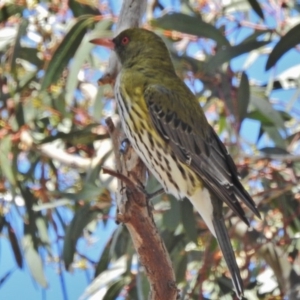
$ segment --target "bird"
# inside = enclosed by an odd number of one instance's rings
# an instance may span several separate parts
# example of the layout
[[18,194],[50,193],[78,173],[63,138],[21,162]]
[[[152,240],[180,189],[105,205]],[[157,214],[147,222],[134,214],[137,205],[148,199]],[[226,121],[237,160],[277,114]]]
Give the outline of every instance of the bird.
[[[148,169],[161,184],[166,193],[174,195],[178,199],[188,198],[194,207],[201,216],[212,234],[217,240],[231,275],[233,285],[238,298],[242,299],[244,291],[243,283],[224,220],[223,212],[224,202],[231,209],[249,226],[249,222],[240,203],[244,203],[256,216],[260,218],[260,214],[253,200],[240,181],[235,163],[222,142],[208,121],[195,95],[177,75],[168,50],[162,39],[152,31],[140,28],[131,28],[123,31],[110,41],[112,47],[116,54],[121,65],[121,69],[116,79],[114,90],[121,122],[126,135],[133,147]],[[100,39],[94,39],[92,43],[101,44]]]

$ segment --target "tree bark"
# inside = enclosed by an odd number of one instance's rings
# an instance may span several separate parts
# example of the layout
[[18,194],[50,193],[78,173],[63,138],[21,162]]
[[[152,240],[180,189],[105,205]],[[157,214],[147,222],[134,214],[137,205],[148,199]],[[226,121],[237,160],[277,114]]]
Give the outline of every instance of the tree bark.
[[150,284],[150,300],[176,300],[178,293],[175,280],[175,276],[170,258],[167,250],[162,239],[159,234],[154,221],[152,212],[152,208],[143,189],[146,179],[146,167],[130,145],[122,155],[119,150],[119,146],[121,138],[120,134],[115,128],[111,119],[107,119],[106,121],[111,134],[116,161],[117,172],[112,171],[105,169],[106,172],[119,178],[119,191],[117,201],[118,212],[117,216],[117,220],[125,225],[128,229],[140,261],[144,268]]

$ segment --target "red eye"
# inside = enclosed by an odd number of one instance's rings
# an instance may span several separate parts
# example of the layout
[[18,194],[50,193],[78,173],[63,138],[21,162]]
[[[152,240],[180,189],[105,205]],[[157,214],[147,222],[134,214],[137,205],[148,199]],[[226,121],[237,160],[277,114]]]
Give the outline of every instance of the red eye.
[[126,36],[124,38],[123,36],[121,43],[123,44],[121,45],[125,45],[128,44],[129,40],[130,39]]

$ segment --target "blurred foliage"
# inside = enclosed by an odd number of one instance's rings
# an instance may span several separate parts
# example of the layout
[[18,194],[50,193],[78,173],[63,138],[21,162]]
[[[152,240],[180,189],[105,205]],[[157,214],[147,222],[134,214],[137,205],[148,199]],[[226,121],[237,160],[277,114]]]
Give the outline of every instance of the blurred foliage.
[[[117,113],[112,89],[108,86],[97,87],[97,81],[105,69],[109,52],[88,42],[93,37],[109,36],[115,20],[110,1],[71,0],[66,1],[2,1],[0,10],[0,232],[9,242],[18,268],[23,268],[25,260],[32,277],[44,289],[50,284],[44,274],[45,263],[56,265],[61,277],[65,269],[77,268],[93,270],[96,278],[86,290],[84,298],[100,289],[107,289],[105,299],[115,299],[119,294],[125,299],[146,299],[149,288],[143,269],[137,260],[128,233],[124,227],[117,227],[107,242],[100,239],[99,260],[95,261],[78,249],[78,240],[82,240],[87,246],[92,243],[97,224],[106,225],[114,206],[115,181],[101,173],[101,165],[113,165],[109,139],[103,120],[108,115]],[[299,299],[300,265],[300,196],[299,189],[300,167],[300,97],[300,59],[291,67],[278,74],[278,68],[283,69],[282,56],[299,57],[300,4],[296,1],[209,1],[181,0],[174,13],[164,13],[173,10],[169,1],[150,1],[147,12],[148,26],[163,37],[168,46],[178,73],[196,94],[210,121],[233,155],[244,183],[258,204],[264,220],[252,220],[253,230],[247,232],[233,215],[227,214],[228,226],[244,281],[247,299]],[[234,299],[231,282],[216,242],[211,236],[200,217],[194,214],[188,201],[181,202],[168,195],[162,195],[153,201],[156,222],[172,259],[182,299]],[[250,142],[243,132],[251,132],[254,123],[259,126],[256,142]],[[0,286],[13,276],[13,269],[0,273]],[[158,183],[151,176],[147,188],[150,193],[158,188]],[[242,55],[245,60],[237,66],[233,60]]]

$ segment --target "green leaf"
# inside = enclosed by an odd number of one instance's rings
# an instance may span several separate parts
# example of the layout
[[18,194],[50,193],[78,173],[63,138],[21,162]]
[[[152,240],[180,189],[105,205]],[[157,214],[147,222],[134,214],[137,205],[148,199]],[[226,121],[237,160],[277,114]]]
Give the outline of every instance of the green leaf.
[[66,35],[63,40],[54,53],[52,58],[45,72],[45,75],[42,82],[40,90],[44,90],[48,88],[52,84],[56,82],[60,77],[63,70],[67,65],[69,61],[74,55],[80,44],[88,29],[97,22],[97,17],[90,15],[85,15],[80,17],[79,17],[77,21],[73,27],[69,31]]
[[63,254],[63,258],[65,266],[68,271],[73,260],[76,249],[76,245],[78,240],[81,236],[85,227],[95,218],[98,213],[97,211],[91,211],[89,202],[81,208],[76,212],[71,222],[66,231],[64,241]]
[[175,267],[176,265],[176,280],[178,283],[183,282],[185,282],[186,278],[186,274],[188,261],[186,252],[182,253],[184,254],[179,255],[179,257],[178,262],[177,260]]
[[167,14],[160,18],[153,20],[153,25],[167,30],[177,31],[201,37],[209,38],[215,40],[218,44],[220,46],[224,45],[228,46],[230,45],[228,41],[224,35],[216,28],[210,24],[203,21],[200,17],[196,16],[190,16],[185,14],[179,13],[173,13],[171,14]]
[[131,241],[130,235],[126,227],[124,226],[119,225],[119,226],[115,231],[113,235],[111,247],[111,256],[114,255],[118,258],[122,256],[127,253],[128,253],[128,248],[132,246]]
[[220,135],[226,127],[227,123],[227,117],[223,114],[221,115],[220,115],[218,123],[219,123],[218,126],[219,124],[218,131],[218,135]]
[[197,244],[198,235],[197,232],[196,228],[197,228],[192,204],[186,199],[184,199],[184,200],[180,202],[181,206],[181,214],[183,226],[189,239]]
[[101,118],[103,113],[104,101],[103,99],[104,95],[103,90],[104,92],[104,86],[100,86],[98,87],[97,96],[96,94],[93,110],[93,116],[96,121],[99,121]]
[[225,46],[220,49],[216,54],[216,55],[211,58],[206,65],[207,71],[212,72],[224,63],[229,61],[234,58],[245,53],[247,53],[259,48],[269,43],[269,41],[259,41],[254,40],[234,46]]
[[[142,269],[143,268],[139,268],[136,278],[136,289],[137,295],[145,295],[145,296],[150,294],[150,287],[148,279],[145,273]],[[133,295],[133,293],[129,293],[129,299],[140,299],[142,298],[138,296],[134,298]]]
[[248,77],[246,73],[244,72],[242,72],[240,83],[240,85],[237,92],[238,107],[238,111],[239,121],[242,122],[242,121],[245,117],[247,115],[247,111],[250,99],[250,89]]
[[130,277],[126,276],[127,277],[122,277],[122,278],[115,282],[111,285],[110,286],[107,291],[104,297],[103,296],[103,300],[108,300],[117,299],[117,298],[122,290],[130,281]]
[[20,128],[24,125],[25,125],[24,112],[23,108],[23,104],[20,102],[18,102],[16,106],[16,118],[18,125],[19,129]]
[[33,245],[36,250],[38,249],[39,242],[37,238],[37,233],[36,220],[37,216],[36,212],[34,212],[32,208],[33,204],[37,202],[37,199],[29,187],[24,184],[24,182],[18,182],[18,186],[25,203],[26,210],[27,216],[26,221],[24,224],[24,234],[26,235],[30,235],[32,240]]
[[260,149],[259,150],[259,151],[265,153],[263,154],[272,155],[290,155],[290,153],[284,149],[283,148],[275,147],[265,147]]
[[175,197],[171,196],[169,196],[170,206],[171,206],[169,210],[166,211],[163,215],[163,222],[166,228],[172,231],[176,231],[175,230],[179,224],[180,220],[181,220],[180,213],[180,206],[179,202]]
[[[109,136],[108,134],[98,134],[92,131],[94,130],[92,129],[100,125],[98,123],[94,123],[84,127],[84,128],[80,129],[76,129],[71,131],[67,133],[63,132],[59,132],[53,135],[47,137],[41,140],[37,141],[35,141],[41,144],[48,143],[58,139],[61,139],[70,143],[74,145],[83,144],[88,144],[93,142],[96,140],[100,140],[106,138],[110,137]],[[49,119],[43,119],[43,120],[39,120],[42,124],[41,128],[44,128],[48,126],[48,123],[44,125],[42,121],[45,123],[49,121]]]
[[[58,95],[59,96],[54,96],[52,99],[52,104],[53,108],[57,110],[63,117],[67,117],[68,113],[66,110],[66,94],[64,90],[63,92]],[[70,77],[71,75],[67,76]]]
[[70,105],[74,96],[74,92],[77,86],[78,82],[78,74],[85,61],[86,61],[88,56],[91,51],[95,46],[95,45],[89,42],[93,33],[97,34],[97,38],[101,38],[104,33],[105,37],[108,29],[111,28],[112,22],[111,20],[103,20],[95,25],[95,27],[92,33],[88,35],[86,35],[82,42],[76,50],[72,64],[71,64],[69,73],[66,84],[66,93],[65,102]]
[[43,271],[43,266],[41,258],[38,253],[33,244],[31,235],[27,234],[23,236],[22,243],[24,252],[24,256],[26,260],[27,264],[32,275],[36,282],[40,284],[43,288],[47,288],[48,284]]
[[[68,5],[72,11],[75,17],[78,17],[83,15],[84,14],[88,14],[99,15],[100,13],[95,4],[95,7],[91,6],[93,5],[87,5],[90,3],[95,3],[95,1],[83,1],[73,0],[69,0],[68,3]],[[84,3],[86,4],[83,4]]]
[[279,129],[274,126],[262,126],[262,131],[268,135],[270,139],[272,139],[276,146],[277,147],[284,149],[286,148],[286,143],[285,139],[283,139],[278,130]]
[[[266,125],[269,126],[274,124],[272,120],[267,116],[261,113],[262,112],[254,108],[254,110],[248,113],[247,113],[246,117],[255,120],[260,121],[262,125]],[[291,116],[287,113],[284,111],[277,110],[281,117],[284,121],[289,121],[291,120]]]
[[220,288],[219,297],[220,295],[220,297],[229,293],[232,293],[233,285],[231,279],[225,276],[226,275],[222,275],[219,277],[217,277],[217,282]]
[[[222,91],[222,95],[226,106],[228,109],[230,113],[230,114],[235,115],[237,114],[237,106],[236,99],[233,99],[232,94],[232,89],[230,85],[229,83],[228,85],[228,77],[224,72],[220,72],[220,84],[218,88]],[[219,95],[219,90],[218,93]]]
[[8,230],[8,235],[11,247],[12,248],[15,260],[19,268],[22,269],[23,267],[23,259],[22,255],[18,241],[17,237],[14,230],[11,226],[9,222],[6,222],[6,223]]
[[300,131],[297,131],[287,137],[286,140],[289,145],[290,143],[298,141],[300,138]]
[[10,135],[7,135],[1,139],[0,148],[0,168],[2,173],[12,186],[16,186],[16,181],[13,169],[12,170],[12,165],[9,158],[10,156],[12,144]]
[[10,270],[4,274],[5,275],[1,277],[0,280],[0,288],[10,276],[15,270],[16,269],[11,269],[13,270]]
[[263,20],[264,20],[264,15],[260,5],[259,4],[257,0],[248,0],[248,1],[252,8],[259,17]]
[[38,232],[39,238],[42,243],[43,246],[47,248],[50,253],[51,253],[51,249],[50,244],[51,246],[50,240],[48,234],[47,222],[45,217],[41,215],[40,216],[36,218],[35,223],[36,221],[36,225]]
[[181,69],[185,70],[190,71],[192,70],[194,73],[198,72],[202,72],[208,69],[207,68],[206,65],[208,64],[204,61],[200,61],[187,55],[178,55],[178,52],[173,49],[169,49],[172,57],[172,60],[174,64],[176,69]]
[[44,210],[53,209],[57,207],[71,205],[73,204],[73,201],[68,199],[59,199],[61,200],[57,200],[50,202],[44,203],[40,203],[36,205],[33,206],[33,210],[37,212],[40,211]]
[[90,52],[94,47],[94,45],[90,43],[84,38],[83,42],[81,43],[74,56],[74,58],[70,67],[69,76],[68,74],[66,85],[66,95],[65,102],[69,105],[71,105],[74,97],[75,91],[77,89],[78,81],[78,75],[81,68],[88,55]]
[[170,231],[166,229],[167,230],[162,231],[161,235],[164,241],[166,247],[169,253],[171,253],[176,247],[182,241],[185,236],[186,235],[182,233],[182,234],[175,235],[173,231]]
[[250,99],[250,103],[263,115],[275,125],[275,127],[280,128],[285,130],[284,120],[279,112],[280,111],[275,110],[271,103],[266,98],[257,96],[253,93],[252,94]]
[[44,62],[44,61],[39,58],[38,55],[39,51],[35,48],[23,47],[21,47],[18,54],[20,58],[25,60],[36,66],[37,68],[41,68]]
[[300,43],[300,33],[299,35],[300,29],[300,24],[297,24],[297,25],[288,31],[279,41],[275,46],[272,51],[268,58],[265,69],[268,70],[275,65],[280,58],[289,50],[293,48],[298,44]]
[[[25,90],[25,89],[29,87],[30,90],[29,84],[33,82],[35,78],[38,71],[36,70],[32,71],[28,71],[20,78],[18,82],[18,86],[15,92],[16,93],[20,93]],[[23,101],[23,106],[29,105],[28,104],[28,102],[32,102],[30,101],[25,101],[25,104]],[[33,103],[29,103],[32,105],[33,105]],[[27,117],[25,114],[25,118]]]
[[3,228],[7,223],[5,218],[1,213],[0,216],[0,235],[2,232]]
[[74,193],[69,193],[59,192],[58,195],[65,198],[71,199],[76,201],[81,200],[85,200],[89,201],[98,197],[102,194],[105,188],[106,187],[99,187],[95,184],[93,183],[85,182],[82,189],[78,192]]
[[81,200],[79,199],[90,201],[96,199],[101,195],[102,195],[105,190],[105,186],[100,187],[93,183],[88,182],[84,182],[83,188],[79,193],[73,194],[72,199],[77,200]]
[[17,78],[17,73],[16,66],[17,58],[18,58],[21,51],[21,39],[26,33],[29,23],[28,19],[22,18],[20,23],[19,26],[17,35],[15,39],[15,44],[14,42],[13,51],[10,59],[11,65],[10,64],[11,73],[15,76],[13,77]]
[[268,33],[270,35],[273,31],[269,29],[265,29],[267,30],[256,30],[251,34],[245,38],[242,42],[244,44],[245,44],[251,41],[256,41],[259,36],[260,38],[260,36]]
[[[2,5],[1,4],[0,15],[0,23],[4,22],[10,17],[14,15],[19,14],[21,15],[23,11],[25,8],[25,6],[21,5],[22,1],[17,4],[13,4],[13,0],[12,2],[11,0],[12,4],[9,4],[8,1],[4,1]],[[23,3],[25,3],[24,1]]]
[[106,270],[107,270],[110,260],[110,256],[111,248],[110,250],[111,242],[112,241],[109,241],[106,246],[103,252],[102,253],[97,265],[96,265],[94,277],[95,278],[101,273]]

